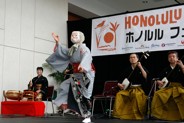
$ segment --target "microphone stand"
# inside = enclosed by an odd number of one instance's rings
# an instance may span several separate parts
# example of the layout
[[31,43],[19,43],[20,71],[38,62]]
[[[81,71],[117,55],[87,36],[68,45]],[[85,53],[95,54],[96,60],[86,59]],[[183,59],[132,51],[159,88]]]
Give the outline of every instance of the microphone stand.
[[157,85],[156,81],[160,79],[158,78],[154,78],[152,79],[153,83],[151,87],[151,91],[150,89],[148,96],[147,109],[147,119],[150,119],[151,115],[151,95],[154,89],[154,93],[156,90],[156,83]]

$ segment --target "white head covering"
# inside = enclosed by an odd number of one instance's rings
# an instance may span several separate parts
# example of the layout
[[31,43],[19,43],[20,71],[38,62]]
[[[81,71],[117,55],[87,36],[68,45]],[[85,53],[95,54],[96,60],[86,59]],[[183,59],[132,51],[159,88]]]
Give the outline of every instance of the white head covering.
[[68,56],[72,56],[74,52],[78,49],[79,45],[83,43],[85,39],[84,33],[83,33],[80,31],[74,31],[71,33],[78,32],[80,37],[80,41],[79,42],[75,42],[71,40],[73,39],[70,40],[74,43],[72,46],[69,50],[68,54],[70,55]]

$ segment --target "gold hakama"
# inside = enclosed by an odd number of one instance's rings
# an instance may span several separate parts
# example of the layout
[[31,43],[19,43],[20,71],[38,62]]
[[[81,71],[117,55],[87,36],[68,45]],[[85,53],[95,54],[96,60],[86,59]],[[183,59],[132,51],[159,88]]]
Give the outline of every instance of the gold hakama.
[[126,90],[122,90],[117,93],[116,96],[114,104],[113,113],[113,117],[123,119],[135,119],[139,120],[144,119],[146,112],[146,107],[147,97],[144,92],[140,86],[136,87],[131,87]]
[[158,119],[167,120],[183,120],[184,118],[184,87],[179,83],[172,82],[169,87],[164,88],[160,90],[156,91],[153,97],[151,109],[151,115],[156,118]]

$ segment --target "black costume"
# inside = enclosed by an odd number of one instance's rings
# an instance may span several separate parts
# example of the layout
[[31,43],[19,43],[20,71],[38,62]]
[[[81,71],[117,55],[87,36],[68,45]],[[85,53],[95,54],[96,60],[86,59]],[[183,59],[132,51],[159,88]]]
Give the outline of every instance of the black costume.
[[38,79],[38,75],[36,78],[35,76],[32,80],[33,85],[31,86],[33,87],[29,88],[35,92],[38,90],[37,85],[40,84],[41,84],[41,92],[39,93],[42,93],[42,100],[46,100],[46,98],[48,90],[47,91],[48,87],[48,81],[46,77],[42,76],[41,75]]

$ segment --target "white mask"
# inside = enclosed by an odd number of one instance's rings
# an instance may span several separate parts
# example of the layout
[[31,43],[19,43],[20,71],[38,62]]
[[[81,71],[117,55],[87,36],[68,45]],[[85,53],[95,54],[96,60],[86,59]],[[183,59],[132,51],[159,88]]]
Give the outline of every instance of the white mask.
[[71,41],[74,43],[79,43],[80,41],[80,33],[77,31],[73,31],[71,35]]

